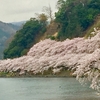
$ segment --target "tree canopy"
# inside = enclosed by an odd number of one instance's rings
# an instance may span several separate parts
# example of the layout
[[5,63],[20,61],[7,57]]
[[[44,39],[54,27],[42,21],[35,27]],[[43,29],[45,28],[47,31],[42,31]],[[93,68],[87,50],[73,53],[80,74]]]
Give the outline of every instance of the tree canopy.
[[67,38],[71,38],[85,35],[83,33],[94,21],[94,20],[96,17],[100,12],[100,1],[98,0],[58,0],[57,5],[58,11],[55,15],[56,19],[55,18],[56,22],[58,22],[60,25],[60,30],[58,35],[58,39],[61,40],[63,40]]
[[[99,4],[100,6],[100,1],[98,0],[58,0],[57,4],[58,12],[55,13],[55,22],[58,23],[59,29],[59,31],[57,35],[56,39],[61,40],[65,40],[67,38],[72,38],[86,35],[84,33],[84,32],[89,26],[93,24],[95,19],[100,13],[100,9]],[[38,34],[43,33],[45,32],[46,28],[46,26],[48,18],[50,18],[52,22],[53,20],[52,11],[50,6],[48,7],[44,7],[44,11],[47,13],[37,14],[37,20],[36,18],[32,18],[28,21],[25,24],[21,30],[17,31],[17,32],[13,40],[10,44],[8,48],[4,51],[4,58],[12,58],[21,56],[27,53],[27,52],[31,46],[35,43],[35,39]]]
[[9,45],[9,46],[4,52],[4,58],[12,58],[19,57],[26,54],[29,49],[35,42],[35,38],[37,34],[44,32],[45,28],[45,26],[44,22],[42,22],[34,18],[31,18],[30,20],[26,22],[22,29],[21,29],[18,31],[17,31],[16,35],[15,35],[13,40],[12,41]]

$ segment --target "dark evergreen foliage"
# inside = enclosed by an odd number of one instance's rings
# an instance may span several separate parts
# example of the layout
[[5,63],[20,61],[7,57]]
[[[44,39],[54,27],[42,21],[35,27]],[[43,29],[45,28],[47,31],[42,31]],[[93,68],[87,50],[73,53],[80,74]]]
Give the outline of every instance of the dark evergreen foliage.
[[99,13],[100,15],[100,0],[58,0],[58,5],[57,3],[58,11],[55,15],[56,17],[55,21],[56,20],[60,25],[60,30],[58,35],[58,39],[61,40],[63,40],[67,38],[71,38],[85,35],[83,33],[94,21],[94,20]]
[[19,57],[26,54],[30,47],[33,47],[31,46],[35,43],[34,39],[35,41],[36,35],[38,35],[40,33],[45,31],[45,24],[43,24],[43,23],[39,21],[34,18],[32,18],[28,21],[27,21],[21,30],[17,31],[16,35],[15,35],[13,40],[12,41],[9,45],[9,46],[4,52],[4,58],[12,58]]

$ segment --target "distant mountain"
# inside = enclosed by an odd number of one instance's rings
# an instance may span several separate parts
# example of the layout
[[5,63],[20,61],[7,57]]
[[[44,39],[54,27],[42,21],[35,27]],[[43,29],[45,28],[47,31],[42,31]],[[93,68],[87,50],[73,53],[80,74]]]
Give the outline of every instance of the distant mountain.
[[22,21],[18,22],[12,22],[13,25],[21,26],[27,22],[25,21]]
[[17,30],[21,29],[20,28],[20,24],[19,26],[17,25],[15,25],[11,23],[7,23],[0,21],[0,60],[2,58],[3,54],[2,54],[4,49],[6,48],[5,44],[8,38],[9,38],[15,34]]

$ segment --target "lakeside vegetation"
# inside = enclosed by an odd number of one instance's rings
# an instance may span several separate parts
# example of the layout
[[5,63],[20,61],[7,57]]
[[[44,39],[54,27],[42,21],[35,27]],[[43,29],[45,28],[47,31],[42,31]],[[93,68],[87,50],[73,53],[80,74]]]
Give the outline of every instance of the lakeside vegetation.
[[[72,71],[74,70],[73,74],[74,74],[79,81],[83,76],[83,81],[86,77],[90,82],[91,80],[91,88],[95,89],[100,91],[99,80],[98,82],[100,75],[100,46],[100,30],[94,30],[95,32],[94,31],[95,36],[91,38],[92,37],[88,38],[85,33],[89,27],[93,25],[97,17],[99,17],[99,9],[97,3],[98,0],[96,2],[93,0],[86,2],[86,0],[82,0],[82,2],[79,1],[81,0],[75,0],[80,2],[74,2],[74,0],[69,0],[65,2],[65,0],[58,0],[59,8],[60,9],[64,7],[59,4],[59,2],[64,4],[68,3],[68,7],[71,2],[72,6],[72,7],[76,7],[77,9],[78,10],[72,9],[73,12],[71,12],[72,16],[68,16],[62,9],[59,14],[62,15],[61,11],[67,15],[67,16],[63,16],[63,18],[58,16],[59,10],[55,15],[56,17],[54,21],[49,24],[56,22],[58,25],[59,29],[56,35],[56,38],[50,38],[58,41],[53,41],[49,39],[47,39],[38,43],[37,43],[36,39],[39,38],[38,40],[41,40],[41,38],[45,33],[47,30],[47,25],[48,27],[47,20],[45,14],[42,14],[42,16],[43,20],[32,18],[30,20],[26,22],[22,29],[18,31],[19,32],[15,35],[14,39],[9,46],[4,52],[4,57],[6,60],[0,61],[0,66],[1,70],[0,75],[2,77],[32,77],[37,76],[41,77],[56,76],[63,76],[61,77],[71,76],[70,71],[68,71],[68,67]],[[83,17],[86,19],[81,19],[81,17],[79,21],[79,17],[76,12],[79,11],[79,7],[78,9],[76,5],[79,3],[84,7],[86,15]],[[81,36],[85,36],[89,39],[84,39],[84,37],[78,38],[73,38],[75,37],[79,37]],[[95,27],[100,26],[98,25],[100,24],[96,23]],[[31,48],[31,46],[35,44],[36,42],[37,44]],[[85,2],[87,6],[86,5],[87,11],[85,8]],[[6,58],[14,58],[16,59],[8,59]],[[74,19],[71,17],[75,15]],[[92,8],[88,12],[88,7],[89,9]],[[97,8],[93,7],[96,5]],[[88,6],[91,4],[93,6]],[[96,16],[91,16],[94,14]],[[27,54],[28,55],[24,56],[23,55]],[[68,20],[65,18],[68,17]],[[66,39],[66,38],[70,38],[71,39]],[[64,70],[64,68],[67,68],[67,69]],[[45,20],[44,22],[44,18],[45,16]],[[19,58],[15,58],[17,57],[19,57]],[[80,34],[77,33],[79,32]],[[66,41],[61,41],[64,40]],[[61,42],[56,42],[59,41]],[[29,51],[28,53],[26,52]]]

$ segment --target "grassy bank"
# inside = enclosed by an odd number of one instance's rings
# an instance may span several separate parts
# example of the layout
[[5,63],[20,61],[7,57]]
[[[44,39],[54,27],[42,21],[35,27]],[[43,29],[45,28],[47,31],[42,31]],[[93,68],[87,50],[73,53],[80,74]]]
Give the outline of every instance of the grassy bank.
[[33,74],[32,72],[27,72],[23,74],[19,74],[19,72],[0,72],[0,77],[73,77],[72,74],[72,72],[67,70],[63,70],[58,73],[55,73],[55,74],[50,70],[46,71],[45,71],[42,73]]

